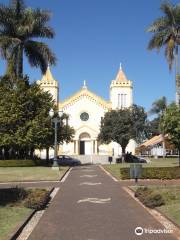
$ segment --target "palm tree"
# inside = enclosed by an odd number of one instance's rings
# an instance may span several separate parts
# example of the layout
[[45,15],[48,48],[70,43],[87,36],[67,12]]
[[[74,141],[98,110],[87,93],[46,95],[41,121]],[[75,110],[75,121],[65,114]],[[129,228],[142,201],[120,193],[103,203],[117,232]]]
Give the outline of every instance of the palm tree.
[[152,32],[154,34],[153,35],[148,45],[148,49],[150,50],[155,49],[159,50],[163,47],[165,47],[165,55],[168,62],[169,68],[171,70],[175,59],[176,71],[176,104],[180,104],[180,77],[179,73],[178,56],[178,46],[180,43],[180,4],[174,5],[169,2],[165,2],[161,4],[161,9],[164,15],[155,20],[152,24],[147,30],[148,32]]
[[54,38],[54,32],[52,28],[47,25],[47,24],[50,19],[50,14],[48,11],[37,9],[26,8],[23,0],[11,0],[10,6],[0,5],[0,51],[1,57],[8,61],[9,66],[8,67],[8,71],[13,69],[17,77],[23,77],[23,60],[24,56],[26,56],[31,66],[36,67],[40,67],[43,73],[46,71],[48,63],[55,64],[55,56],[49,48],[48,45],[40,41],[37,41],[37,38]]
[[160,117],[161,117],[165,111],[167,107],[167,100],[165,96],[163,96],[163,97],[157,100],[152,103],[152,107],[149,112],[151,114],[157,114],[159,118]]

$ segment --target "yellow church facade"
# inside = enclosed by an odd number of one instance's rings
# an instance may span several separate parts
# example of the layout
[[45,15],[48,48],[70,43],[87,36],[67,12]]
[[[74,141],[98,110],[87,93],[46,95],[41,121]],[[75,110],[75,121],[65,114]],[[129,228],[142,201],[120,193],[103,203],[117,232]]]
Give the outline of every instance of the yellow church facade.
[[[118,109],[130,107],[133,103],[133,86],[132,81],[128,80],[120,65],[117,75],[115,79],[111,81],[110,86],[110,96],[108,101],[97,95],[88,89],[85,80],[81,89],[76,93],[63,101],[59,101],[59,83],[53,77],[49,67],[48,68],[45,75],[43,76],[42,80],[38,81],[38,84],[40,84],[42,89],[51,93],[60,111],[61,110],[69,116],[69,125],[74,128],[75,134],[72,142],[62,144],[59,148],[59,154],[67,155],[72,156],[100,156],[117,156],[121,155],[121,146],[113,141],[109,144],[100,144],[97,139],[100,129],[101,120],[104,116],[105,113],[113,109]],[[128,151],[134,153],[136,145],[134,141],[131,139],[125,151]]]

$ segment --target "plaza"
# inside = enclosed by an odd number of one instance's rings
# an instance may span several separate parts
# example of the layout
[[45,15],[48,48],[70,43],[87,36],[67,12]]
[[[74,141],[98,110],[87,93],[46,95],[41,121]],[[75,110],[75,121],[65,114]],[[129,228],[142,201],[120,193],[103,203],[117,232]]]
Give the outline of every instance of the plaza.
[[[178,0],[172,2],[119,0],[105,1],[76,0],[62,1],[43,1],[15,0],[6,1],[0,0],[0,59],[1,63],[0,84],[0,240],[140,240],[180,240],[180,82],[179,59],[180,31],[180,5]],[[150,50],[156,50],[160,55],[154,55]]]

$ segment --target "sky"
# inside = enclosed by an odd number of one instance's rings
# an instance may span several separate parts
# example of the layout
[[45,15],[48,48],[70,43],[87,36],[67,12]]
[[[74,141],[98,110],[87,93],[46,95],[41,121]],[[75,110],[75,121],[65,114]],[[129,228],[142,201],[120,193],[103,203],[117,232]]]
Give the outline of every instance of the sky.
[[[162,1],[158,0],[38,0],[34,1],[30,0],[26,0],[26,5],[35,8],[49,9],[52,13],[52,17],[49,25],[54,29],[56,34],[54,40],[44,40],[55,53],[57,58],[57,64],[51,68],[54,78],[59,81],[60,91],[60,100],[63,100],[78,91],[82,86],[85,79],[89,90],[108,100],[109,98],[109,88],[111,81],[115,79],[121,61],[122,67],[128,79],[133,81],[133,95],[134,103],[143,106],[148,111],[154,101],[165,95],[170,103],[175,99],[175,71],[170,72],[165,58],[163,49],[158,54],[156,50],[151,51],[147,50],[148,41],[150,40],[151,34],[146,32],[147,27],[157,18],[161,16],[160,5]],[[42,78],[40,70],[35,68],[31,68],[26,60],[24,72],[29,75],[31,82]],[[0,59],[0,74],[2,75],[5,70],[5,62]],[[0,3],[8,4],[10,0],[0,0]],[[178,0],[173,0],[174,4],[178,3]]]

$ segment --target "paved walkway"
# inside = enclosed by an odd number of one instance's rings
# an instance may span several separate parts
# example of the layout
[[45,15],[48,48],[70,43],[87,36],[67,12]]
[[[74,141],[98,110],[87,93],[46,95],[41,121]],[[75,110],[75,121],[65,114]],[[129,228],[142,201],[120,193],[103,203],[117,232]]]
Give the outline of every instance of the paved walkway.
[[176,240],[171,234],[144,234],[140,236],[136,236],[134,232],[135,228],[139,226],[143,228],[160,229],[164,229],[164,227],[158,222],[140,205],[123,190],[120,182],[115,182],[103,171],[97,166],[91,166],[87,167],[81,167],[73,168],[65,182],[62,183],[59,191],[39,222],[31,234],[28,240],[121,240],[134,240],[138,239],[149,240]]

